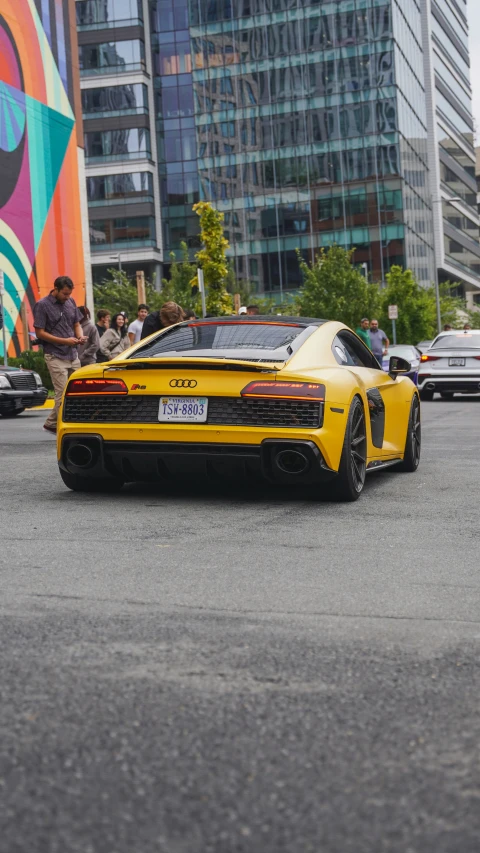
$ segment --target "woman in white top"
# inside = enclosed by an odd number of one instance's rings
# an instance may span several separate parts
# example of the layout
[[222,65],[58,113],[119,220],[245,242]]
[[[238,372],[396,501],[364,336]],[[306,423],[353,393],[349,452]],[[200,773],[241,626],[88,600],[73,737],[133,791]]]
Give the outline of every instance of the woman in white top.
[[100,340],[100,350],[106,357],[108,361],[119,355],[130,347],[130,343],[125,324],[125,319],[122,313],[117,313],[111,319],[110,327],[102,336]]

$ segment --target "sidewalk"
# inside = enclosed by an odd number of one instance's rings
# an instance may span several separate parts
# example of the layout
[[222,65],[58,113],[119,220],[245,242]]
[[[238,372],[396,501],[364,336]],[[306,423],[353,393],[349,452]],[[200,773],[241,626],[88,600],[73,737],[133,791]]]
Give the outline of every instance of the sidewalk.
[[28,411],[33,411],[47,409],[52,409],[54,406],[54,400],[53,398],[49,399],[48,398],[42,406],[32,407]]

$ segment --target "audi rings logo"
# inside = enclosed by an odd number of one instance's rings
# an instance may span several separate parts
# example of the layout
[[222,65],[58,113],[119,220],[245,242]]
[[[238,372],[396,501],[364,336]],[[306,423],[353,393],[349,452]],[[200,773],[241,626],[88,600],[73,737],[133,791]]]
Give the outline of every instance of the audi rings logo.
[[172,379],[169,383],[171,387],[180,388],[193,388],[197,386],[197,381],[193,379]]

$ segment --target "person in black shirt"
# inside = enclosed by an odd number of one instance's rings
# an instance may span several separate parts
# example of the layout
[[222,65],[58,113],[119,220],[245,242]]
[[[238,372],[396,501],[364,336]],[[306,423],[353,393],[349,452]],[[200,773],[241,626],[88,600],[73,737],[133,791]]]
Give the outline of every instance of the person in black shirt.
[[[100,339],[110,326],[110,318],[111,316],[109,311],[105,309],[100,309],[97,313],[97,323],[95,323]],[[98,349],[96,356],[97,363],[104,362],[108,360],[104,354]]]
[[150,313],[145,319],[142,330],[141,339],[143,339],[154,333],[184,320],[184,313],[182,308],[176,302],[167,302],[162,306],[160,310]]

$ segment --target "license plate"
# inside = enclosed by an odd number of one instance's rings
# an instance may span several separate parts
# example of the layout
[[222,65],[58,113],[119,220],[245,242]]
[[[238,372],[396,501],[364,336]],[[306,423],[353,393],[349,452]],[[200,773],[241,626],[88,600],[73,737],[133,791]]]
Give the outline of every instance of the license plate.
[[449,366],[465,366],[465,358],[457,357],[459,358],[449,358]]
[[158,418],[160,422],[195,423],[205,423],[207,419],[208,403],[208,398],[192,397],[161,397],[160,401]]

